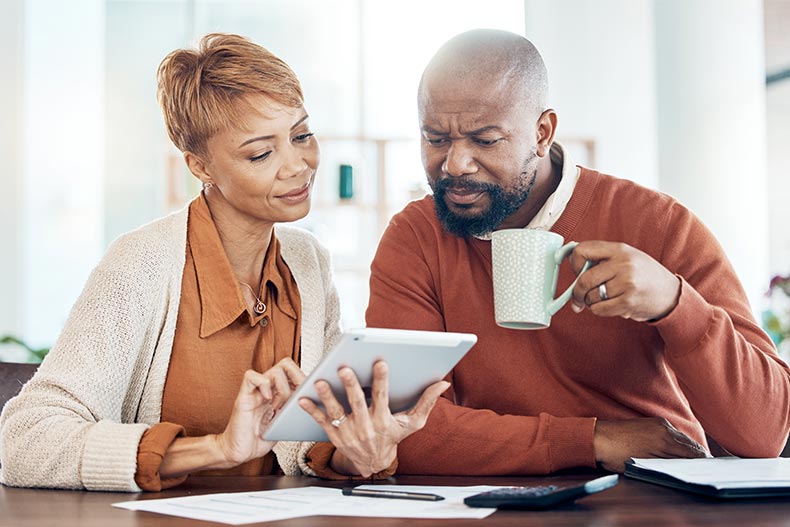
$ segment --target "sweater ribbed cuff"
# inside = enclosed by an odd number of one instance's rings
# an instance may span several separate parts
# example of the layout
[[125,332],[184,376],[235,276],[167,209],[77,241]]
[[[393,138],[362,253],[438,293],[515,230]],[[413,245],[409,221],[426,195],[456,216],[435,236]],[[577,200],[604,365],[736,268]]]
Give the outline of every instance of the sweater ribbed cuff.
[[669,314],[657,321],[649,323],[656,327],[665,343],[665,349],[668,354],[678,357],[686,354],[697,348],[707,333],[714,315],[714,308],[689,284],[682,277],[678,276],[681,281],[681,289],[677,305]]
[[135,482],[134,478],[137,464],[137,452],[140,439],[149,426],[144,424],[123,424],[107,421],[100,421],[92,426],[86,437],[81,466],[81,476],[84,487],[88,490],[119,491],[126,492],[137,492],[141,490]]
[[596,418],[560,417],[550,416],[548,435],[550,466],[549,471],[553,472],[561,469],[581,466],[596,467],[596,462],[593,442]]

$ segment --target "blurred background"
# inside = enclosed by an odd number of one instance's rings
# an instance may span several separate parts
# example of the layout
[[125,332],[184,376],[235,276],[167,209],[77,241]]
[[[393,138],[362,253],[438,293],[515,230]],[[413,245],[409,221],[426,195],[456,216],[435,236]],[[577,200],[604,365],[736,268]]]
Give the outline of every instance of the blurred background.
[[302,81],[313,128],[321,144],[322,157],[312,213],[299,224],[315,233],[332,250],[345,327],[364,326],[369,265],[379,237],[392,214],[427,191],[418,148],[416,89],[422,69],[441,43],[459,32],[478,27],[500,28],[528,36],[542,53],[549,70],[550,104],[559,114],[558,139],[570,149],[576,162],[672,194],[696,212],[718,237],[737,269],[757,316],[763,317],[778,343],[788,332],[790,314],[784,293],[766,296],[772,276],[790,274],[790,30],[790,0],[494,0],[487,2],[463,0],[0,0],[0,255],[0,333],[9,345],[0,346],[0,360],[34,360],[17,339],[33,350],[48,348],[55,340],[91,269],[116,236],[183,206],[198,193],[197,181],[186,171],[180,153],[169,143],[155,97],[155,71],[162,58],[173,49],[193,45],[203,34],[216,31],[242,33],[290,63]]

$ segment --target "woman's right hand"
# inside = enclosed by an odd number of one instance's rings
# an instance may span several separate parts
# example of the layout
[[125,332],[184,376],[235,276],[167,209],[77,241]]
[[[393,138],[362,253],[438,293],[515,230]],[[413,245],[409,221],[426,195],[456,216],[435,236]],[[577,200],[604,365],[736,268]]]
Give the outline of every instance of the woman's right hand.
[[274,442],[264,440],[262,436],[277,410],[281,408],[296,387],[304,381],[305,375],[291,359],[284,359],[262,374],[248,369],[244,375],[231,415],[223,433],[196,437],[177,437],[166,451],[159,469],[160,477],[165,478],[179,477],[199,470],[232,468],[245,462],[266,455],[274,447]]
[[264,456],[273,448],[275,442],[264,440],[262,436],[275,414],[289,398],[296,387],[304,381],[305,375],[292,359],[288,358],[280,361],[273,367],[261,374],[252,370],[246,371],[229,420],[225,430],[216,437],[216,441],[229,467],[236,466],[247,461]]

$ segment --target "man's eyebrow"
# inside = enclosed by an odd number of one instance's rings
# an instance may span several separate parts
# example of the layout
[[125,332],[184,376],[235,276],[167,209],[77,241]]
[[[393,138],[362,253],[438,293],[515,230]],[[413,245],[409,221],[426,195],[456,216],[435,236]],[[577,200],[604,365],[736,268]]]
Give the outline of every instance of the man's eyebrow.
[[[249,144],[253,142],[270,139],[274,138],[274,135],[266,135],[264,136],[258,136],[247,140],[242,143],[239,147],[240,148]],[[294,130],[296,128],[309,118],[309,114],[306,114],[296,122],[290,127],[290,130]]]
[[[484,133],[488,131],[495,131],[502,132],[502,128],[496,125],[491,125],[483,127],[463,133],[463,135],[479,135]],[[435,130],[428,126],[423,126],[422,129],[425,132],[433,135],[444,136],[449,135],[449,134]]]
[[489,131],[497,131],[501,132],[503,130],[499,126],[495,125],[490,125],[471,131],[465,132],[465,135],[479,135]]
[[429,126],[423,126],[421,131],[434,135],[448,135],[447,133],[438,131],[434,129]]

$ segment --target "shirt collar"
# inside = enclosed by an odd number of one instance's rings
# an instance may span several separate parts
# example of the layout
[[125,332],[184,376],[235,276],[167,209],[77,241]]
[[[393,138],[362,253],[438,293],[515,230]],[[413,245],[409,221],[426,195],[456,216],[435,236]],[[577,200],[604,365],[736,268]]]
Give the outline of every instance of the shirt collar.
[[562,166],[561,179],[557,188],[548,198],[542,207],[526,227],[532,229],[549,230],[556,222],[565,209],[571,198],[580,174],[580,169],[575,164],[564,147],[560,143],[554,142],[550,150],[550,156],[552,163]]
[[[547,199],[542,207],[525,228],[544,230],[550,230],[564,211],[573,193],[580,174],[580,169],[574,164],[567,151],[560,143],[554,142],[550,149],[551,163],[562,166],[561,179],[556,189]],[[482,240],[491,240],[491,232],[475,237]]]
[[195,268],[201,307],[200,337],[205,338],[226,327],[239,317],[247,308],[232,268],[228,260],[205,198],[202,193],[190,205],[187,236]]
[[[270,313],[259,315],[250,313],[241,291],[241,286],[228,260],[205,197],[201,194],[190,204],[188,230],[188,239],[196,273],[201,309],[200,337],[205,338],[228,326],[244,313],[248,313],[250,326],[254,325]],[[251,284],[257,297],[263,289],[262,300],[266,295],[269,284],[274,288],[268,301],[276,303],[278,309],[293,319],[297,319],[282,273],[289,270],[281,257],[279,242],[272,233],[263,266],[264,284]]]
[[264,288],[271,288],[270,302],[274,302],[279,310],[291,318],[295,320],[297,316],[290,297],[292,287],[288,287],[290,282],[285,277],[290,277],[291,273],[281,254],[281,248],[279,240],[273,231],[264,261],[263,272],[263,276],[265,281]]

